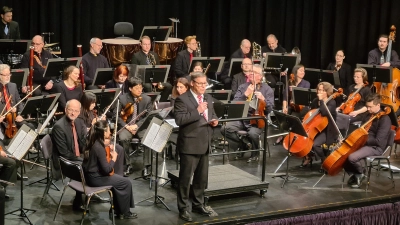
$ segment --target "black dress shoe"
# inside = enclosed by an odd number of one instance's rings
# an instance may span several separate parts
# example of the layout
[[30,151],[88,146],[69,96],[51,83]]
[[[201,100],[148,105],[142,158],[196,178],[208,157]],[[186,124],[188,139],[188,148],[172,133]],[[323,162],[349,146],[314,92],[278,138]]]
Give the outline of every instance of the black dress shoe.
[[191,216],[189,212],[187,211],[183,211],[179,213],[179,217],[183,220],[190,222],[191,222],[193,221]]
[[351,185],[355,184],[356,180],[355,176],[353,175],[355,174],[351,174],[347,182],[347,184],[351,186]]
[[198,213],[202,215],[208,215],[212,214],[212,211],[207,210],[205,207],[194,207],[192,210],[192,212]]
[[9,195],[5,194],[5,200],[9,200],[10,198],[10,196]]
[[363,174],[355,174],[354,177],[355,177],[355,181],[354,184],[351,185],[352,188],[360,188],[362,182],[365,177],[365,175]]
[[151,167],[152,166],[149,165],[145,166],[145,167],[142,171],[142,176],[145,177],[149,176],[151,172]]
[[278,141],[273,143],[273,146],[281,145],[283,141],[283,137],[282,139]]
[[129,212],[126,214],[121,214],[119,215],[119,219],[136,219],[138,217],[136,213]]
[[126,171],[125,169],[124,173],[131,174],[133,171],[133,169],[131,165],[129,165],[126,167]]
[[[85,206],[81,205],[77,206],[73,205],[73,210],[79,212],[83,212],[85,208],[83,207]],[[86,212],[89,212],[89,209],[87,209]]]

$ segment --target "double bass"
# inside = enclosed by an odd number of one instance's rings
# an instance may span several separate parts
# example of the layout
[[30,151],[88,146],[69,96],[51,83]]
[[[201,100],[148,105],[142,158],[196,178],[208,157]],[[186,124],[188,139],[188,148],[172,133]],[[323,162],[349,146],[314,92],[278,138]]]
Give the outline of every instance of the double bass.
[[[303,120],[303,127],[308,135],[308,137],[303,136],[290,132],[284,139],[283,143],[283,147],[288,151],[291,144],[290,153],[298,157],[303,157],[307,155],[311,151],[315,137],[327,127],[329,121],[327,117],[322,116],[319,109],[311,109],[306,115]],[[339,88],[338,92],[333,93],[324,103],[326,103],[342,94],[343,94],[343,89]]]
[[332,152],[325,160],[322,165],[322,167],[329,175],[333,176],[339,173],[343,167],[343,165],[347,159],[349,155],[361,148],[363,146],[364,146],[368,139],[368,131],[370,128],[374,119],[380,118],[381,116],[389,114],[391,111],[390,107],[385,107],[384,111],[379,112],[373,116],[365,123],[359,128],[352,132],[342,143],[339,148]]

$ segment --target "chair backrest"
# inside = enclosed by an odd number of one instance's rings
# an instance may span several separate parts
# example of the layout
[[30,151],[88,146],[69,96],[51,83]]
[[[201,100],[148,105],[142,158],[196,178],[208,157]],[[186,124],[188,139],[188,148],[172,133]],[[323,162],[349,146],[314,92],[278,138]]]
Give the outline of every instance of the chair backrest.
[[168,102],[160,102],[157,104],[157,108],[160,109],[162,109],[170,107],[170,104],[172,103]]
[[392,147],[394,143],[394,139],[396,132],[395,130],[390,130],[389,135],[389,139],[388,137],[386,148],[385,147],[383,154],[382,152],[382,156],[386,156],[389,157],[391,156],[392,148]]
[[62,157],[59,157],[60,169],[61,169],[62,179],[66,178],[70,178],[70,179],[81,182],[84,182],[84,178],[82,166],[80,164],[76,162],[70,161]]
[[45,159],[51,159],[52,155],[52,152],[53,146],[51,138],[49,134],[48,134],[44,136],[40,142],[41,147],[43,155]]
[[339,113],[337,113],[336,119],[336,123],[343,137],[346,138],[346,136],[347,136],[350,124],[350,116],[345,114]]
[[124,37],[129,35],[133,35],[133,33],[134,29],[132,23],[126,22],[117,22],[114,26],[114,33],[115,35]]

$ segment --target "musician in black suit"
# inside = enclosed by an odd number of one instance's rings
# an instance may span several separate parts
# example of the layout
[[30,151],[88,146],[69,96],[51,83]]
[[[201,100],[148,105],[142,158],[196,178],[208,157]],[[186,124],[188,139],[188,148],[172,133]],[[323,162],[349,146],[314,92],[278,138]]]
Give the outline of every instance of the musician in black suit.
[[[49,59],[53,58],[52,54],[48,51],[43,49],[44,45],[44,40],[42,36],[38,35],[33,37],[31,45],[34,47],[34,52],[33,67],[34,71],[33,76],[33,87],[40,85],[42,86],[36,90],[33,94],[33,96],[44,95],[55,92],[55,87],[53,87],[54,82],[48,77],[43,77],[44,71],[45,73],[47,63]],[[21,68],[29,68],[30,56],[30,51],[27,51],[23,56],[21,63]]]
[[[348,182],[349,185],[354,188],[359,188],[362,182],[365,177],[362,165],[360,161],[365,158],[371,156],[378,156],[382,154],[387,145],[389,135],[391,131],[391,121],[389,115],[384,115],[380,117],[375,119],[374,119],[370,128],[368,131],[368,138],[366,144],[362,147],[351,154],[349,156],[347,160],[344,165],[344,169],[350,176]],[[369,116],[364,117],[363,124],[369,120],[372,116],[382,111],[380,105],[381,101],[381,95],[374,93],[367,96],[365,105],[368,110]]]
[[386,67],[390,67],[388,66],[400,68],[400,60],[398,54],[395,50],[391,49],[390,59],[387,59],[388,48],[389,42],[389,36],[385,34],[383,34],[379,36],[378,41],[378,48],[376,48],[370,51],[368,55],[368,64],[374,65],[378,65]]
[[[132,172],[131,162],[129,156],[130,143],[134,135],[140,139],[144,137],[145,129],[144,129],[137,133],[138,128],[144,121],[144,119],[147,115],[152,109],[152,103],[151,98],[142,92],[143,89],[142,82],[139,78],[131,77],[128,81],[129,92],[119,96],[120,108],[123,112],[123,114],[127,117],[125,121],[123,117],[119,115],[118,121],[118,125],[119,129],[123,128],[119,134],[119,139],[124,150],[125,154],[125,160],[124,164],[126,165],[125,176]],[[148,176],[147,170],[149,169],[151,162],[151,150],[146,148],[144,154],[144,166],[143,175]],[[126,125],[129,123],[140,114],[145,110],[148,110],[135,122],[130,125]],[[114,111],[114,115],[121,112],[117,112],[115,107]],[[128,103],[133,105],[131,107],[127,107]],[[127,126],[124,128],[122,127]]]
[[240,85],[244,84],[244,83],[248,82],[248,76],[247,78],[248,73],[252,70],[252,66],[253,64],[251,59],[249,58],[244,58],[241,65],[242,71],[240,73],[233,75],[233,79],[231,89],[232,87],[232,98],[234,97]]
[[13,13],[12,12],[12,8],[10,8],[6,6],[4,6],[0,14],[2,19],[2,23],[0,23],[0,39],[20,39],[20,35],[19,26],[18,22],[12,21],[12,17]]
[[122,64],[119,66],[114,70],[113,79],[106,82],[105,87],[106,89],[111,88],[120,88],[122,93],[121,94],[129,93],[128,80],[129,70],[127,66]]
[[[3,114],[4,113],[10,110],[11,113],[16,113],[15,117],[13,120],[17,128],[20,128],[24,123],[32,129],[36,129],[34,125],[25,121],[23,117],[20,114],[24,108],[24,104],[20,101],[21,99],[16,84],[10,82],[11,74],[9,65],[5,64],[0,64],[0,99],[1,103],[0,111],[4,110]],[[8,145],[12,138],[5,135],[3,140],[4,144]],[[9,125],[7,121],[4,121],[2,129],[4,130]],[[13,108],[17,103],[21,103],[14,108]],[[5,110],[4,106],[6,107]]]
[[[212,102],[212,98],[209,94],[205,94],[207,83],[207,78],[205,74],[201,73],[193,73],[191,81],[191,89],[179,96],[176,100],[174,105],[175,119],[180,128],[178,137],[177,146],[180,156],[179,186],[178,191],[178,206],[180,218],[187,221],[193,221],[189,211],[189,193],[193,193],[192,206],[192,211],[205,215],[211,214],[211,212],[205,208],[204,201],[204,191],[208,182],[208,155],[211,147],[211,140],[213,133],[213,129],[218,123],[217,117],[214,110]],[[193,180],[191,186],[191,178],[193,174]]]
[[285,53],[287,52],[285,48],[283,48],[279,43],[278,45],[278,40],[274,34],[269,34],[266,39],[267,43],[267,45],[263,46],[261,49],[262,53],[264,58],[267,55],[264,53],[268,52],[279,53]]
[[[138,52],[134,54],[132,60],[132,64],[141,65],[159,65],[160,63],[158,54],[152,51],[150,51],[151,47],[151,42],[150,37],[146,36],[143,36],[140,40],[141,51]],[[162,82],[163,87],[162,89],[158,88],[161,92],[160,97],[161,95],[160,102],[164,102],[168,101],[168,99],[172,91],[172,86],[170,83],[166,83]],[[145,83],[143,85],[145,93],[146,92],[152,92],[152,83]]]
[[195,52],[198,48],[198,44],[196,40],[196,36],[187,36],[184,41],[187,47],[187,49],[180,51],[177,55],[175,60],[174,69],[175,74],[176,78],[185,77],[189,74],[190,64],[192,60],[193,57],[195,57]]
[[335,58],[335,62],[330,63],[327,68],[327,70],[331,70],[338,71],[340,80],[341,87],[345,90],[345,94],[347,95],[351,94],[347,92],[350,85],[354,84],[353,80],[353,76],[350,65],[344,62],[345,54],[344,55],[344,50],[338,50],[336,53]]

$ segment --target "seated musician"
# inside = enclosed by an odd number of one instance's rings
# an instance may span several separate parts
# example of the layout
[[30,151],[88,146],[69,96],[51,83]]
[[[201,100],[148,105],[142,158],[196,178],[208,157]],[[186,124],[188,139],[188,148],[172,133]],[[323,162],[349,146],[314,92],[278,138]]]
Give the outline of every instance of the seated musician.
[[[376,156],[381,155],[386,147],[389,134],[391,127],[391,121],[388,115],[383,115],[378,119],[374,119],[370,128],[368,131],[368,138],[366,144],[362,147],[351,154],[349,156],[343,167],[350,176],[348,183],[351,187],[355,188],[359,188],[362,182],[365,177],[364,172],[362,165],[360,161],[365,158],[371,156]],[[368,111],[369,116],[364,117],[363,124],[367,121],[373,116],[381,111],[380,105],[381,101],[381,96],[375,93],[372,93],[366,97],[366,103],[365,105]]]
[[232,86],[231,84],[232,92],[232,96],[235,96],[239,86],[249,81],[248,75],[251,71],[253,64],[252,60],[249,58],[244,58],[241,65],[242,71],[240,73],[233,75]]
[[[34,125],[25,121],[23,117],[19,114],[22,112],[24,105],[21,100],[17,87],[15,83],[10,82],[11,75],[10,68],[7,64],[0,64],[0,99],[2,107],[0,109],[4,115],[9,110],[10,112],[4,121],[3,121],[1,129],[2,129],[6,132],[2,132],[5,134],[3,141],[5,145],[8,145],[11,140],[16,133],[16,129],[15,132],[10,131],[13,130],[13,125],[15,122],[16,128],[20,128],[24,124],[28,126],[32,129],[36,129]],[[19,104],[16,106],[17,102]],[[14,135],[11,134],[14,133]]]
[[[291,77],[288,81],[288,86],[289,100],[290,104],[288,104],[288,98],[286,94],[286,90],[283,90],[283,102],[282,109],[283,113],[288,114],[292,114],[292,110],[297,110],[292,108],[292,87],[310,88],[310,83],[307,81],[303,79],[305,74],[305,68],[303,65],[299,64],[299,65],[294,66],[292,71],[293,77]],[[284,136],[280,136],[273,145],[275,146],[281,144]]]
[[327,67],[327,70],[331,70],[338,71],[341,87],[345,90],[345,94],[348,95],[351,93],[347,93],[348,87],[354,83],[352,79],[351,69],[350,65],[344,62],[345,57],[344,50],[339,49],[336,53],[335,58],[335,62],[330,63]]
[[[322,147],[323,144],[332,145],[336,141],[338,134],[336,130],[334,122],[336,121],[336,102],[334,99],[330,99],[327,103],[328,98],[333,94],[333,87],[330,83],[326,82],[320,82],[317,86],[317,98],[314,99],[310,107],[313,109],[319,108],[321,116],[328,118],[328,124],[325,129],[315,136],[312,149],[313,153],[315,153],[317,157],[321,159],[321,166],[323,161],[324,161],[326,157],[324,151]],[[299,167],[304,167],[312,164],[312,151],[303,159],[302,165]],[[331,121],[329,113],[331,114],[334,121]],[[324,172],[321,168],[320,171],[322,173]],[[322,106],[325,104],[327,107]]]
[[[46,67],[48,60],[49,59],[53,58],[52,54],[48,51],[43,49],[44,45],[44,41],[42,36],[37,35],[32,38],[32,46],[34,47],[33,72],[33,87],[40,85],[42,86],[34,91],[33,96],[46,95],[50,93],[54,93],[55,91],[54,86],[53,88],[54,81],[47,77],[43,77]],[[30,51],[27,51],[23,56],[21,62],[21,68],[30,68]]]
[[174,70],[176,78],[185,77],[190,74],[189,73],[190,65],[192,61],[192,58],[197,56],[195,54],[198,47],[197,41],[196,40],[196,36],[187,36],[184,41],[187,47],[187,49],[181,51],[177,54],[174,65]]
[[[142,92],[143,88],[141,79],[135,77],[131,77],[128,81],[128,85],[130,92],[124,94],[119,96],[120,105],[120,109],[123,113],[126,119],[121,116],[118,119],[118,125],[119,129],[123,128],[119,134],[119,139],[123,147],[125,154],[125,160],[124,165],[126,166],[125,173],[128,174],[132,172],[131,162],[129,157],[130,145],[131,140],[135,136],[141,139],[144,135],[146,129],[144,129],[137,133],[138,128],[144,121],[145,116],[152,110],[152,103],[151,98]],[[148,176],[151,163],[151,150],[146,148],[145,147],[144,158],[144,166],[143,175]],[[146,113],[139,118],[137,118],[137,122],[127,125],[130,121],[135,118],[146,109],[147,113]],[[119,113],[121,112],[116,112],[116,106],[113,114]],[[124,128],[122,127],[127,126]]]
[[88,129],[89,130],[96,121],[97,123],[97,112],[94,111],[96,104],[96,96],[93,92],[89,91],[85,91],[82,96],[80,100],[81,104],[81,111],[79,117],[83,120],[85,124]]
[[[130,208],[134,208],[134,204],[132,190],[132,185],[129,179],[122,176],[115,171],[115,166],[120,155],[114,150],[114,146],[106,141],[110,139],[111,133],[108,124],[105,120],[100,120],[95,123],[89,132],[88,140],[84,150],[84,159],[82,164],[87,184],[92,187],[107,186],[112,186],[112,189],[115,212],[119,217],[119,219],[133,219],[137,218],[137,214],[130,211]],[[106,154],[106,148],[109,147],[109,155]]]
[[82,95],[82,86],[80,82],[79,77],[80,69],[75,66],[72,65],[68,67],[63,71],[62,81],[58,83],[55,84],[54,87],[57,93],[60,93],[60,97],[58,99],[58,112],[64,112],[66,103],[67,102],[72,99],[80,100]]
[[[365,105],[366,98],[371,92],[370,88],[365,84],[368,84],[368,80],[367,71],[363,68],[356,68],[354,71],[354,80],[355,84],[350,85],[348,89],[348,93],[350,93],[348,98],[352,97],[353,93],[357,92],[360,94],[361,98],[354,106],[354,110],[349,113],[350,119],[351,122],[360,121],[362,121],[365,115],[366,115],[367,109]],[[344,113],[340,109],[340,107],[337,108],[338,111]],[[348,103],[347,101],[342,104],[344,104]],[[359,91],[357,90],[360,89]]]
[[95,77],[96,71],[99,68],[108,68],[110,67],[108,62],[106,58],[102,55],[100,53],[103,47],[102,40],[96,37],[93,37],[90,41],[90,51],[84,55],[83,55],[82,59],[82,63],[84,76],[84,80],[86,88],[87,89],[93,89],[104,88],[104,85],[94,86],[92,85],[94,77]]
[[[141,65],[159,65],[160,63],[158,54],[152,51],[150,51],[151,47],[151,42],[150,37],[146,36],[143,36],[140,40],[141,51],[138,52],[134,54],[132,60],[132,64]],[[172,87],[171,83],[166,83],[162,82],[162,88],[157,88],[161,90],[160,96],[161,94],[160,102],[164,102],[168,101],[168,98],[171,93]],[[145,83],[144,85],[143,83],[144,91],[147,92],[152,92],[152,85],[156,85],[158,83]]]
[[265,57],[267,52],[278,53],[285,53],[287,52],[285,48],[283,48],[279,43],[278,45],[278,40],[274,34],[269,34],[266,39],[267,43],[268,44],[264,46],[261,48],[262,54],[263,52],[263,57]]
[[385,58],[387,57],[387,53],[389,41],[389,36],[385,34],[383,34],[379,36],[378,41],[378,48],[376,48],[370,51],[368,55],[368,64],[374,65],[378,65],[388,67],[390,67],[388,66],[400,68],[400,60],[398,55],[396,51],[392,49],[391,52],[391,58],[389,59]]
[[193,70],[185,77],[190,83],[191,79],[191,75],[194,73],[199,72],[203,73],[204,71],[204,67],[202,62],[198,61],[197,61],[193,63]]
[[[250,72],[249,77],[250,81],[244,84],[240,85],[238,90],[233,100],[236,101],[245,101],[253,93],[253,97],[266,102],[265,115],[266,115],[272,111],[274,104],[274,98],[272,89],[266,84],[261,82],[263,76],[262,73],[262,67],[259,65],[253,65],[253,72]],[[240,140],[236,133],[241,130],[246,130],[252,146],[252,149],[259,149],[259,137],[263,130],[257,127],[257,125],[251,125],[248,120],[240,121],[228,122],[226,126],[222,126],[221,133],[223,136],[226,130],[226,137],[228,141],[230,149],[238,149],[240,142]],[[251,152],[251,156],[247,162],[258,161],[259,151],[254,151],[256,152]],[[250,108],[248,114],[250,116],[254,114],[254,109]],[[239,154],[238,158],[242,156]]]
[[185,78],[182,77],[177,79],[174,86],[173,85],[172,93],[170,101],[170,105],[173,106],[174,106],[175,100],[177,97],[184,93],[190,88],[190,84],[188,80]]
[[[0,139],[0,147],[1,145],[0,154],[0,164],[4,165],[0,169],[0,180],[8,181],[9,182],[13,182],[13,183],[17,181],[17,161],[14,159],[8,156],[5,150],[6,149],[2,141]],[[0,188],[1,186],[5,189],[3,190],[6,191],[7,184],[3,183],[0,182]],[[0,117],[0,122],[4,121],[4,117]],[[9,195],[6,194],[4,198],[9,199]]]
[[113,79],[106,82],[105,87],[106,89],[111,88],[120,88],[122,93],[120,94],[124,94],[129,92],[128,84],[128,80],[127,79],[129,74],[129,70],[127,66],[125,65],[120,65],[114,70]]

